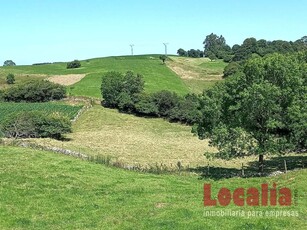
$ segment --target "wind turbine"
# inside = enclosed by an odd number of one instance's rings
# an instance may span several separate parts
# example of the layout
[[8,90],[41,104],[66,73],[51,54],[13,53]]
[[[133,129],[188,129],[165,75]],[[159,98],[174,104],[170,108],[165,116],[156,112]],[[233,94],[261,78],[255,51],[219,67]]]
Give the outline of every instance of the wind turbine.
[[165,54],[167,57],[167,45],[170,43],[163,43],[165,47]]
[[131,50],[131,55],[133,56],[134,55],[133,50],[134,44],[130,44]]

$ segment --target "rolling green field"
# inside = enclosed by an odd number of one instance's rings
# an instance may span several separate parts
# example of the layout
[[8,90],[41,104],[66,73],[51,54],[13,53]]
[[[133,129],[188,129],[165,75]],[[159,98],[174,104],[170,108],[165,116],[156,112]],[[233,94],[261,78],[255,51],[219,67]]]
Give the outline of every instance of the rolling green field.
[[102,76],[108,71],[117,71],[125,73],[125,72],[130,70],[136,73],[140,73],[144,76],[145,84],[145,90],[148,92],[155,92],[163,89],[173,91],[181,95],[188,93],[189,89],[181,79],[165,65],[162,65],[158,55],[148,55],[146,56],[131,56],[113,57],[89,59],[81,62],[82,67],[77,69],[66,69],[66,63],[61,63],[33,66],[25,66],[3,67],[0,68],[0,84],[5,85],[5,78],[8,73],[12,73],[16,75],[16,83],[35,78],[42,78],[54,75],[81,74],[88,74],[80,82],[68,87],[69,94],[76,96],[86,96],[98,98],[102,97],[100,89]]
[[[276,177],[242,179],[236,178],[217,181],[200,180],[193,176],[156,175],[139,173],[126,171],[84,161],[67,156],[47,152],[11,147],[0,147],[0,229],[84,229],[88,228],[105,229],[277,229],[307,229],[307,205],[305,179],[307,175],[307,171],[303,170]],[[203,186],[204,182],[212,184],[212,194],[216,194],[221,187],[227,187],[232,190],[238,187],[246,188],[259,186],[263,183],[268,183],[270,187],[274,181],[280,186],[285,186],[298,191],[297,197],[298,205],[293,207],[239,207],[232,205],[225,207],[203,208]],[[298,217],[248,217],[249,212],[256,211],[292,211],[298,211]],[[243,217],[212,217],[204,216],[204,212],[210,210],[243,211],[247,214]]]
[[72,119],[76,116],[78,112],[82,107],[83,106],[73,106],[64,104],[54,103],[16,103],[0,102],[0,118],[1,120],[10,115],[11,113],[23,111],[41,111],[46,113],[46,114],[55,112],[59,112],[65,115],[71,119]]

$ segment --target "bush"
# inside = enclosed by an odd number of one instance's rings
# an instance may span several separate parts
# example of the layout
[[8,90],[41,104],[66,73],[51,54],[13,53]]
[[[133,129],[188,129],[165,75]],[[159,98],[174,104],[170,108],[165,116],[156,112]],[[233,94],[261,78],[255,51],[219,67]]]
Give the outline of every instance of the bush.
[[68,63],[67,64],[67,69],[77,68],[81,67],[81,65],[80,61],[76,60],[73,61]]
[[10,88],[5,91],[4,90],[3,98],[5,101],[22,102],[45,102],[53,100],[58,100],[64,98],[66,92],[65,87],[45,80],[40,80],[38,81],[30,81],[20,85],[13,87]]
[[135,109],[137,114],[141,115],[152,116],[157,116],[159,112],[158,109],[157,105],[155,103],[152,95],[150,94],[141,94],[143,95],[138,95],[138,101],[135,105]]
[[184,97],[185,98],[180,99],[178,104],[170,111],[169,118],[172,121],[178,121],[182,123],[190,124],[194,124],[195,123],[200,119],[201,115],[200,111],[199,110],[199,101],[198,97],[194,94],[189,94]]
[[158,115],[161,116],[167,117],[170,115],[170,111],[179,103],[179,98],[177,94],[166,90],[162,90],[162,91],[157,92],[152,95],[153,99],[153,101],[156,105],[158,109]]
[[15,78],[14,74],[11,74],[11,73],[7,75],[6,80],[7,84],[14,84],[15,80]]
[[129,71],[124,75],[118,72],[109,72],[103,77],[102,82],[101,88],[103,100],[103,105],[107,107],[114,108],[119,108],[123,111],[127,111],[132,112],[137,95],[143,91],[144,85],[144,81],[142,76],[138,74],[134,76],[133,72]]
[[241,67],[239,63],[237,62],[232,62],[228,64],[224,69],[223,74],[223,78],[225,78],[238,72],[241,70]]
[[51,137],[49,138],[61,139],[63,134],[71,132],[71,123],[69,119],[65,117],[58,113],[55,113],[47,115],[45,113],[37,111],[25,111],[21,112],[14,113],[9,116],[3,121],[1,123],[0,131],[5,137],[12,138],[36,138],[40,137],[44,138]]
[[16,66],[16,64],[11,60],[6,60],[3,65],[4,66]]

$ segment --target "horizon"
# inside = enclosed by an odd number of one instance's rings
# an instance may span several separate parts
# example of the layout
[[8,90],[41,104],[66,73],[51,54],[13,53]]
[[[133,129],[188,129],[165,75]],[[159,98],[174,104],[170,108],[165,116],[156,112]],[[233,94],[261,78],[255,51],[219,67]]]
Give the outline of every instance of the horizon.
[[295,41],[306,35],[306,30],[302,22],[307,21],[307,15],[304,10],[307,6],[307,2],[299,0],[294,5],[287,1],[281,1],[273,0],[268,2],[263,0],[255,2],[247,2],[240,0],[233,3],[225,0],[216,3],[209,1],[192,0],[188,2],[178,2],[158,0],[154,2],[147,2],[136,0],[124,2],[117,0],[110,2],[95,0],[89,3],[83,2],[76,3],[70,0],[58,1],[47,0],[43,2],[36,0],[23,1],[17,0],[2,3],[0,18],[0,23],[2,30],[2,36],[0,40],[0,66],[6,60],[12,60],[18,65],[26,65],[47,62],[68,62],[76,59],[83,60],[100,57],[121,56],[131,55],[131,44],[134,44],[133,50],[135,55],[164,54],[164,43],[168,43],[168,55],[176,55],[178,49],[182,48],[186,50],[193,49],[203,50],[203,42],[206,36],[212,33],[224,36],[228,45],[241,44],[247,38],[253,37],[257,39]]

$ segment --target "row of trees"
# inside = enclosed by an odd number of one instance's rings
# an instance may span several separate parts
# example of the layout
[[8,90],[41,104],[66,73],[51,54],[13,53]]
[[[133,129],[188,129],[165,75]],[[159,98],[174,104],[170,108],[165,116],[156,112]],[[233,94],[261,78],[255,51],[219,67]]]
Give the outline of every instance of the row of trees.
[[44,80],[33,80],[9,88],[3,91],[0,91],[0,100],[11,102],[45,102],[55,100],[59,100],[65,97],[66,93],[66,89],[64,86],[57,84]]
[[129,70],[126,74],[124,74],[117,72],[108,72],[103,78],[101,87],[103,100],[103,104],[105,107],[118,108],[121,112],[132,113],[142,116],[163,117],[168,119],[171,121],[178,121],[183,123],[192,124],[196,122],[199,118],[200,113],[197,109],[199,105],[197,96],[192,94],[187,95],[183,97],[178,96],[176,93],[165,90],[150,94],[144,92],[144,82],[143,77],[139,74],[135,74]]
[[226,39],[221,35],[219,36],[215,34],[211,33],[210,35],[207,35],[203,43],[204,45],[204,53],[205,57],[212,59],[223,59],[227,62],[234,61],[239,61],[246,60],[254,55],[263,57],[268,54],[275,53],[275,52],[284,54],[287,53],[291,53],[306,50],[307,48],[307,36],[302,37],[294,42],[290,41],[291,42],[280,40],[268,41],[264,39],[257,40],[253,37],[245,39],[241,45],[236,44],[231,47],[226,43]]
[[[54,113],[48,114],[37,111],[22,111],[11,114],[0,121],[0,137],[2,136],[10,138],[22,138],[47,137],[61,139],[63,134],[71,132],[71,122],[67,117],[59,113]],[[62,99],[66,95],[65,87],[45,80],[34,80],[11,87],[3,91],[0,91],[0,101],[13,102],[44,102]]]
[[3,120],[0,121],[0,137],[3,136],[9,138],[44,138],[48,137],[56,139],[63,139],[63,134],[72,132],[71,122],[70,122],[69,118],[58,113],[47,114],[40,111],[22,111],[20,112],[12,113]]
[[185,49],[179,48],[181,49],[178,49],[177,53],[179,56],[186,57],[199,58],[204,56],[204,52],[198,49],[197,50],[193,49],[191,49],[187,51],[183,50]]
[[216,85],[211,89],[203,93],[200,99],[200,104],[201,118],[196,127],[195,125],[194,131],[201,139],[206,138],[210,138],[210,144],[220,150],[217,156],[227,159],[234,157],[242,157],[248,155],[259,155],[260,168],[262,171],[263,163],[263,155],[273,153],[283,153],[307,149],[307,51],[297,53],[284,55],[280,54],[272,54],[267,56],[250,59],[242,66],[242,72],[226,79],[224,82]]

